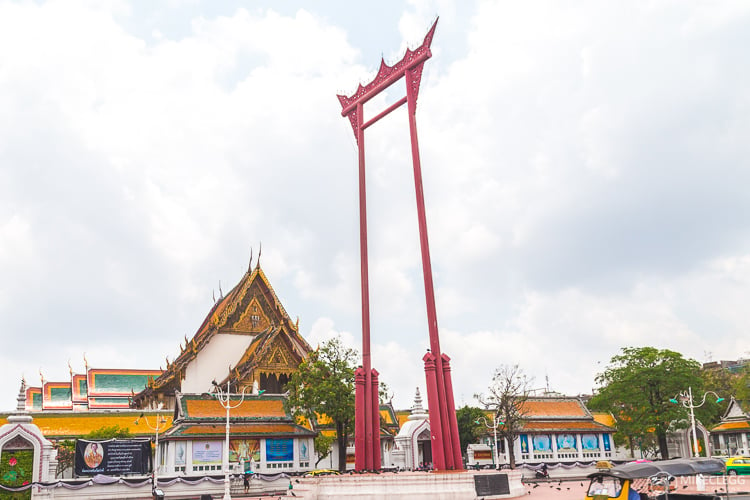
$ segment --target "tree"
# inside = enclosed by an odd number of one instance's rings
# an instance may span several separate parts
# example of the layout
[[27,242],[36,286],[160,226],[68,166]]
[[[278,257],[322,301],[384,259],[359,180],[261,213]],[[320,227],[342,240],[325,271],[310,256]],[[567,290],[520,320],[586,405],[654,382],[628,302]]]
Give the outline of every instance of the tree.
[[[343,472],[346,466],[346,449],[349,437],[352,432],[355,412],[354,375],[357,352],[344,346],[340,338],[332,338],[310,354],[306,360],[302,362],[287,384],[289,394],[285,404],[295,417],[303,417],[312,420],[324,415],[332,421],[335,427],[339,461],[338,469]],[[324,445],[323,439],[319,435],[316,450]]]
[[336,436],[330,435],[326,435],[321,432],[320,431],[314,440],[314,447],[317,457],[315,464],[317,469],[318,464],[325,458],[330,455],[332,448],[333,443],[337,440]]
[[532,380],[526,376],[518,365],[503,365],[496,369],[486,395],[480,394],[474,395],[486,408],[494,412],[495,419],[503,423],[497,429],[498,440],[505,439],[509,443],[508,450],[509,463],[511,468],[515,468],[514,442],[520,433],[527,410],[525,403],[528,399]]
[[128,428],[120,428],[119,425],[114,425],[110,426],[105,426],[90,432],[83,437],[83,439],[90,440],[104,440],[117,438],[120,439],[131,438],[133,435]]
[[646,435],[651,432],[655,434],[660,454],[663,459],[669,458],[666,436],[668,430],[689,427],[687,411],[683,406],[671,403],[670,399],[692,386],[693,394],[703,394],[703,384],[700,374],[701,365],[697,361],[683,358],[681,354],[670,350],[661,350],[651,347],[627,347],[622,349],[621,354],[613,356],[608,367],[596,377],[596,382],[602,387],[589,403],[589,408],[610,411],[618,420],[618,433],[632,444],[634,442],[647,442]]
[[73,469],[75,461],[75,440],[63,440],[55,443],[55,448],[57,451],[57,467],[55,473],[56,477],[59,477],[69,469]]
[[457,420],[460,445],[462,453],[464,455],[469,444],[477,443],[479,439],[485,432],[485,425],[475,423],[481,418],[485,418],[486,414],[484,410],[476,407],[472,407],[465,405],[456,411]]

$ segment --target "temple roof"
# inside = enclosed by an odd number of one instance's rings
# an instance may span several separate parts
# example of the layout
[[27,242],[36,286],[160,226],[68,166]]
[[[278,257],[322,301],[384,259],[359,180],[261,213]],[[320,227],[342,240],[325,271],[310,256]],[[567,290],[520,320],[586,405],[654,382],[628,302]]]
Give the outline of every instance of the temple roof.
[[608,412],[591,412],[594,420],[600,424],[610,427],[615,428],[617,423],[616,420],[612,414]]
[[[106,427],[118,426],[122,429],[126,429],[136,436],[153,436],[154,432],[146,425],[136,425],[135,420],[143,413],[148,422],[155,422],[157,413],[153,412],[127,411],[109,412],[62,412],[58,413],[48,412],[34,415],[33,423],[38,426],[45,437],[49,439],[71,439],[78,438],[96,430]],[[166,418],[167,422],[166,430],[171,426],[172,420],[171,416],[163,412],[159,414]],[[5,422],[3,417],[0,422]]]
[[551,417],[555,419],[584,418],[591,419],[592,415],[580,398],[566,397],[542,397],[538,398],[530,397],[523,403],[522,410],[525,419],[547,419]]
[[750,423],[746,421],[736,421],[734,422],[724,422],[711,429],[711,432],[736,431],[739,430],[745,430],[750,429]]
[[[241,424],[233,423],[231,426],[231,435],[233,439],[253,437],[281,437],[304,436],[316,436],[315,432],[295,424],[287,423],[269,423],[259,422],[257,423],[247,423]],[[225,426],[218,425],[194,424],[192,425],[182,425],[174,429],[174,431],[169,433],[169,438],[176,438],[183,437],[187,438],[210,437],[225,437]]]
[[255,268],[247,272],[233,289],[214,304],[191,339],[185,338],[185,344],[180,346],[180,354],[170,363],[167,359],[167,369],[144,390],[134,398],[137,404],[154,393],[171,393],[181,390],[181,384],[188,366],[213,337],[220,333],[251,336],[250,345],[237,364],[221,382],[229,380],[247,382],[244,378],[256,367],[260,359],[265,355],[267,359],[272,355],[269,351],[281,341],[286,345],[289,352],[298,362],[305,358],[311,349],[307,343],[298,333],[298,325],[293,322],[282,305],[260,266],[256,264]]
[[735,432],[739,430],[745,430],[750,429],[750,417],[745,410],[746,401],[739,401],[732,397],[722,418],[720,423],[711,429],[710,432]]
[[86,379],[86,389],[89,397],[127,397],[146,388],[150,381],[162,375],[162,370],[122,369],[113,369],[91,368],[87,370]]
[[[241,437],[313,436],[317,434],[309,428],[309,422],[304,421],[297,422],[284,407],[284,395],[259,395],[247,394],[244,399],[239,395],[232,394],[229,398],[231,430],[232,437]],[[173,428],[166,434],[165,439],[225,436],[227,411],[220,400],[213,394],[178,394]]]
[[[231,410],[230,417],[232,421],[245,420],[256,420],[261,419],[265,420],[282,418],[291,420],[291,416],[285,411],[283,404],[283,396],[260,396],[248,395],[246,399],[240,402],[242,396],[232,395],[230,399]],[[179,395],[178,418],[185,421],[218,419],[222,421],[226,419],[226,410],[222,403],[212,395]]]

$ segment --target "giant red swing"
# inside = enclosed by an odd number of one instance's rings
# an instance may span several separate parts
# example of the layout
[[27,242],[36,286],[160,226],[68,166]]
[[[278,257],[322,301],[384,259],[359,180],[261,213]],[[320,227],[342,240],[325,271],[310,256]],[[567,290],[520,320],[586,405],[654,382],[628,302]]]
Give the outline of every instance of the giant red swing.
[[[355,417],[355,468],[359,471],[381,469],[378,386],[378,372],[371,367],[366,204],[364,130],[405,103],[407,105],[415,188],[430,345],[430,350],[423,358],[425,369],[430,422],[433,462],[434,470],[463,470],[451,377],[450,358],[441,352],[440,347],[428,240],[415,114],[417,98],[424,64],[431,56],[430,47],[436,26],[436,20],[417,49],[407,51],[403,58],[391,67],[382,60],[378,73],[372,81],[364,86],[360,85],[352,96],[337,95],[342,107],[342,115],[350,120],[358,147],[361,278],[362,344],[363,365],[356,370]],[[365,123],[363,109],[365,103],[401,79],[406,81],[406,95]]]

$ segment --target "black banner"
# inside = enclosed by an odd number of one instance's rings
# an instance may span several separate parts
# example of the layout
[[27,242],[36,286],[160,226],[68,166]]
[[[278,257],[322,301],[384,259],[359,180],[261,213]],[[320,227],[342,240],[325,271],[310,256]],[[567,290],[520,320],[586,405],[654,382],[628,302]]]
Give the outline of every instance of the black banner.
[[75,462],[75,475],[95,475],[99,474],[117,476],[131,474],[146,474],[150,473],[151,457],[151,440],[137,439],[116,439],[105,441],[89,441],[80,439],[76,441]]

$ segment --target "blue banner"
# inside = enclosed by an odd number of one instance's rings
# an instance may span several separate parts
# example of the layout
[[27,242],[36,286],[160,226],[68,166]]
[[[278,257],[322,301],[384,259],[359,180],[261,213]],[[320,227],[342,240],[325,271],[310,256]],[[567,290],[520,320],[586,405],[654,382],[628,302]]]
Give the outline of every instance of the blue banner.
[[284,439],[266,439],[266,461],[269,462],[281,462],[279,461],[289,462],[293,461],[293,439],[289,438]]
[[522,453],[528,453],[529,449],[528,444],[528,438],[527,434],[521,434],[519,435],[521,448]]

